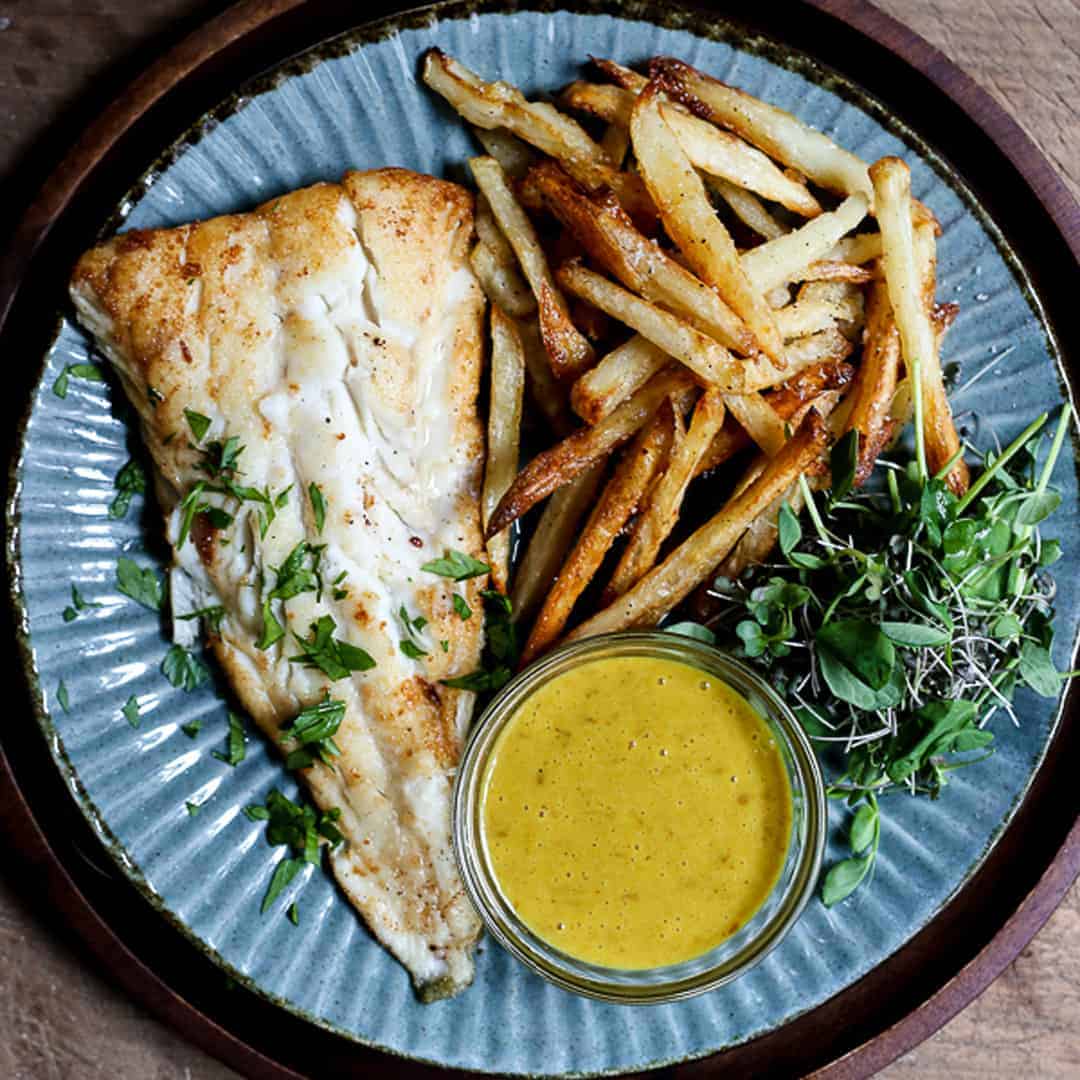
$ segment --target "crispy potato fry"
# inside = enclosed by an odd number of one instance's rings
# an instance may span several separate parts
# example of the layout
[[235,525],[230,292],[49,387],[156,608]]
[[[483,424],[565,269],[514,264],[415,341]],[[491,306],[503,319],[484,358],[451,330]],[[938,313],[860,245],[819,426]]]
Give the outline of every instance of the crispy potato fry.
[[[765,395],[763,399],[782,421],[790,421],[801,407],[829,391],[841,391],[851,383],[856,370],[842,361],[819,361],[807,367],[775,390]],[[751,445],[751,439],[744,429],[730,417],[714,440],[708,452],[699,463],[697,475],[715,468]]]
[[[481,502],[483,524],[485,529],[496,506],[511,484],[518,467],[525,369],[524,351],[518,329],[513,320],[496,305],[491,306],[491,374],[489,411],[487,431],[487,456]],[[510,537],[506,529],[487,538],[487,549],[494,587],[505,594],[509,583]]]
[[575,412],[588,423],[596,423],[647,382],[654,375],[672,362],[670,356],[639,335],[634,335],[629,340],[612,350],[574,384],[569,398]]
[[844,283],[822,282],[812,282],[803,286],[795,302],[777,311],[775,315],[780,330],[786,340],[801,337],[842,324],[857,325],[862,319],[862,296],[858,290]]
[[861,265],[873,261],[881,256],[881,237],[880,232],[873,232],[844,237],[833,248],[826,256],[826,260],[843,262]]
[[600,145],[617,168],[621,168],[625,160],[629,147],[629,135],[625,127],[617,124],[609,124],[603,134]]
[[724,396],[725,405],[754,443],[770,457],[776,455],[787,440],[785,423],[760,394],[733,395]]
[[644,88],[648,81],[646,77],[617,62],[602,58],[590,57],[591,64],[615,85],[638,94]]
[[495,128],[488,130],[473,126],[471,130],[484,149],[485,153],[498,161],[508,176],[515,180],[520,180],[536,160],[536,154],[529,145],[503,128]]
[[867,284],[873,277],[873,272],[866,267],[837,260],[824,259],[814,261],[798,272],[793,280],[801,282],[845,282],[851,284]]
[[[669,102],[662,102],[659,109],[692,165],[713,177],[725,180],[784,206],[793,212],[809,217],[819,214],[822,207],[804,185],[788,177],[763,153],[736,136],[695,117],[682,108]],[[562,101],[568,107],[603,119],[613,126],[628,128],[637,92],[614,86],[574,82],[563,92]]]
[[512,247],[499,227],[492,212],[489,200],[479,191],[476,198],[474,225],[479,241],[487,246],[500,263],[517,268],[517,259]]
[[728,555],[716,570],[716,574],[734,580],[750,567],[765,561],[774,549],[778,540],[778,521],[781,508],[786,501],[796,514],[800,513],[804,504],[801,486],[797,481],[772,501],[762,514],[753,521]]
[[782,362],[783,343],[771,311],[761,295],[762,290],[754,288],[742,266],[733,241],[716,214],[701,180],[662,113],[658,85],[651,84],[639,95],[631,119],[631,139],[639,170],[668,234],[680,249],[699,278],[714,287],[750,330],[760,350],[777,362]]
[[638,626],[653,626],[714,571],[749,525],[817,459],[827,445],[826,426],[811,408],[797,432],[778,455],[771,459],[760,476],[744,493],[728,502],[721,511],[685,541],[623,596],[571,632],[568,639],[577,639]]
[[487,532],[491,534],[501,531],[545,497],[627,441],[649,420],[667,397],[694,386],[689,373],[674,364],[671,369],[660,372],[630,398],[597,424],[577,431],[535,458],[519,473],[493,513]]
[[646,503],[635,523],[628,542],[601,602],[607,604],[623,594],[653,567],[662,544],[676,524],[686,489],[694,475],[700,461],[723,424],[725,409],[722,397],[714,392],[706,392],[697,402],[690,426],[684,438],[673,446],[667,466],[649,493]]
[[571,262],[559,268],[557,279],[564,288],[588,301],[625,324],[695,372],[703,385],[715,387],[729,393],[746,393],[776,384],[784,377],[764,356],[745,361],[735,357],[723,346],[684,320],[646,301],[577,263]]
[[764,243],[742,254],[741,260],[744,270],[756,289],[762,293],[792,280],[798,280],[809,265],[824,258],[837,242],[866,216],[869,204],[864,195],[849,196],[834,212],[822,214],[794,231]]
[[577,426],[569,408],[566,384],[556,379],[551,370],[550,362],[542,340],[536,318],[519,320],[518,327],[523,346],[526,369],[528,393],[556,437],[561,438],[571,433]]
[[785,234],[788,230],[773,216],[755,194],[725,179],[711,176],[706,182],[710,189],[725,201],[737,218],[746,226],[767,240],[776,238]]
[[514,576],[512,603],[515,621],[519,623],[530,619],[548,594],[566,555],[577,538],[581,521],[593,506],[605,473],[606,461],[598,461],[553,494],[546,504]]
[[[910,199],[910,172],[902,160],[894,158],[882,158],[871,167],[870,174],[874,183],[878,219],[882,237],[882,262],[886,284],[900,338],[902,355],[908,377],[918,376],[912,387],[922,398],[923,432],[928,471],[933,474],[941,470],[961,447],[944,388],[937,343],[931,319],[933,288],[925,279],[933,280],[933,226],[925,225],[913,231],[910,213],[906,212]],[[950,486],[957,494],[966,490],[969,478],[967,466],[960,458],[946,477]]]
[[776,160],[793,168],[822,187],[849,195],[859,194],[870,200],[872,193],[866,162],[837,145],[833,140],[784,111],[710,77],[676,59],[658,57],[650,64],[650,74],[659,74],[672,97],[686,105],[691,111],[735,132]]
[[644,496],[657,472],[664,464],[673,438],[674,412],[667,402],[640,432],[621,460],[587,522],[574,548],[549,591],[522,653],[520,665],[525,666],[557,639],[565,626],[579,597],[596,573],[609,549]]
[[850,394],[851,410],[847,423],[847,430],[858,429],[860,441],[858,462],[855,477],[855,486],[861,486],[871,474],[878,456],[891,439],[893,426],[889,413],[897,385],[901,353],[900,341],[885,282],[879,279],[871,285],[867,301],[865,339],[861,363]]
[[541,333],[555,374],[561,378],[575,377],[591,364],[594,355],[592,347],[572,323],[565,300],[552,278],[544,253],[532,224],[512,193],[506,175],[497,161],[490,157],[471,158],[470,166],[478,186],[486,197],[498,226],[513,250],[537,301]]
[[503,82],[486,82],[459,62],[433,47],[423,57],[423,78],[429,87],[442,96],[472,125],[484,129],[502,128],[564,164],[568,172],[590,190],[612,189],[631,213],[648,219],[652,212],[639,178],[633,174],[617,170],[599,145],[576,122],[547,103],[527,101],[515,87]]
[[636,229],[616,200],[591,197],[555,163],[547,162],[533,169],[527,181],[538,191],[546,206],[577,239],[589,255],[629,288],[647,300],[690,320],[697,328],[726,346],[746,355],[755,350],[751,332],[714,290],[702,282]]
[[766,301],[774,311],[779,310],[791,302],[791,290],[788,282],[766,291],[765,296]]
[[484,241],[476,244],[470,256],[470,264],[486,296],[510,315],[519,318],[525,318],[536,311],[535,298],[517,270],[516,263],[510,264],[503,263],[495,252]]

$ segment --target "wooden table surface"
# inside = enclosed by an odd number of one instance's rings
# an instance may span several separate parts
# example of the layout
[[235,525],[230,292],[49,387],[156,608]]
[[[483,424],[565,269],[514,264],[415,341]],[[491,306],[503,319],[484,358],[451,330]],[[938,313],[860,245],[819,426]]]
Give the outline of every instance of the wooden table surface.
[[[86,117],[118,91],[156,54],[224,5],[203,0],[0,0],[0,241],[20,207]],[[0,1076],[17,1080],[223,1080],[236,1074],[192,1047],[125,997],[93,969],[87,954],[47,912],[29,910],[15,882],[0,878]],[[934,43],[994,94],[1030,134],[1076,194],[1080,195],[1080,7],[1075,0],[879,0],[879,5]],[[1076,1080],[1080,1075],[1080,886],[1076,887],[1032,944],[986,993],[930,1040],[883,1071],[888,1080],[1017,1080]]]

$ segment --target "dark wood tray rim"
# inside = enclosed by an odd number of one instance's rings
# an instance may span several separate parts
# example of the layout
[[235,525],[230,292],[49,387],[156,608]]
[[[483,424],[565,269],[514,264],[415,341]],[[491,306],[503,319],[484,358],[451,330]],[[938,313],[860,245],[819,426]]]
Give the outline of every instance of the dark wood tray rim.
[[[940,915],[900,951],[857,984],[778,1031],[700,1061],[662,1071],[679,1076],[715,1075],[730,1069],[736,1075],[813,1075],[837,1080],[868,1076],[925,1039],[978,995],[1030,941],[1080,874],[1080,800],[1064,766],[1080,750],[1075,695],[1071,693],[1053,746],[1014,821],[991,856]],[[8,746],[0,752],[0,820],[29,873],[26,887],[60,914],[106,969],[133,995],[194,1042],[250,1076],[299,1077],[298,1060],[247,1026],[245,1038],[228,1031],[229,1009],[197,1007],[154,970],[153,961],[126,946],[70,851],[50,840],[44,811],[32,788],[15,778],[34,775],[26,747]],[[196,31],[154,64],[87,130],[23,216],[0,268],[0,335],[7,334],[15,298],[46,257],[53,227],[111,163],[142,119],[248,40],[266,42],[304,7],[319,7],[319,0],[244,0]],[[1010,164],[1041,205],[1055,239],[1080,260],[1080,208],[1033,143],[995,101],[933,46],[863,0],[803,0],[804,5],[835,18],[838,32],[853,32],[877,43],[948,98]],[[325,1056],[310,1052],[305,1061],[323,1061],[319,1075],[346,1075],[395,1060],[320,1032],[308,1048],[325,1045]],[[897,1005],[867,1022],[865,1000],[892,995]],[[965,927],[965,910],[977,896],[984,908],[977,932]],[[399,1072],[432,1074],[428,1068],[399,1060]]]

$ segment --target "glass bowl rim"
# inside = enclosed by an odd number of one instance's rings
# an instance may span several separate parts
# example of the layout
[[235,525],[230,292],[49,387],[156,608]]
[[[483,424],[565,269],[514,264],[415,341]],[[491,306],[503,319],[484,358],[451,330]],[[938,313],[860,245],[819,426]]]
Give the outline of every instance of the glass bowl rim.
[[[742,660],[697,638],[661,630],[615,632],[572,641],[558,646],[515,675],[493,698],[471,729],[459,762],[452,807],[453,847],[463,883],[488,932],[517,959],[538,975],[562,988],[594,999],[623,1004],[657,1004],[684,999],[717,988],[745,973],[768,955],[794,926],[813,893],[824,855],[827,818],[825,784],[815,751],[791,709],[775,690]],[[781,732],[786,748],[785,770],[803,786],[804,837],[800,843],[794,818],[785,867],[792,857],[792,845],[796,845],[794,868],[772,916],[734,955],[701,971],[668,981],[648,982],[647,978],[661,972],[673,971],[699,961],[637,971],[608,969],[569,957],[557,962],[531,946],[530,938],[556,953],[554,947],[520,922],[523,932],[505,924],[488,893],[499,895],[498,885],[479,852],[479,830],[473,830],[486,763],[500,733],[516,714],[518,706],[570,657],[585,663],[596,654],[619,655],[624,649],[636,654],[650,646],[700,669],[705,664],[722,669],[713,673],[725,679],[730,672],[759,695],[769,708],[767,719]],[[750,925],[781,886],[782,878],[746,926]],[[619,981],[605,980],[605,970]]]

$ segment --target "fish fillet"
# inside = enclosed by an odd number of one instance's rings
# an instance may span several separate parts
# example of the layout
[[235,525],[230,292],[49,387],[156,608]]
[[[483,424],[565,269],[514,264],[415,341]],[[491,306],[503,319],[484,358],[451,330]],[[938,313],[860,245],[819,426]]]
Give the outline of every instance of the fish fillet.
[[[284,196],[254,211],[172,229],[124,233],[85,254],[74,272],[70,291],[80,319],[112,362],[141,421],[173,556],[173,603],[225,608],[219,631],[208,639],[246,710],[273,741],[298,713],[329,695],[346,706],[336,739],[341,756],[302,771],[316,805],[343,811],[338,825],[346,840],[329,856],[337,881],[380,941],[402,962],[426,1001],[454,993],[469,984],[480,923],[461,885],[452,849],[450,819],[453,776],[473,705],[473,694],[444,687],[439,680],[476,670],[482,643],[480,577],[458,583],[420,568],[452,549],[483,559],[478,506],[484,443],[475,405],[481,368],[483,299],[466,261],[472,233],[472,197],[456,185],[395,168],[346,175],[340,184],[320,184]],[[368,652],[377,666],[332,682],[320,670],[289,662],[312,623],[329,614],[337,637]],[[199,483],[220,487],[204,465],[233,437],[239,440],[233,484],[267,495],[262,499],[204,490],[197,499],[235,517],[224,527],[199,512],[183,544],[184,500]],[[283,599],[271,597],[278,570],[300,543],[326,546],[317,557],[323,585]],[[267,604],[286,636],[262,649]],[[186,409],[211,420],[203,439],[195,439]],[[456,591],[476,614],[465,620],[451,606]],[[320,533],[312,483],[325,500],[325,522]],[[414,659],[400,649],[403,639],[425,654]],[[305,548],[303,566],[313,567],[317,556]]]

